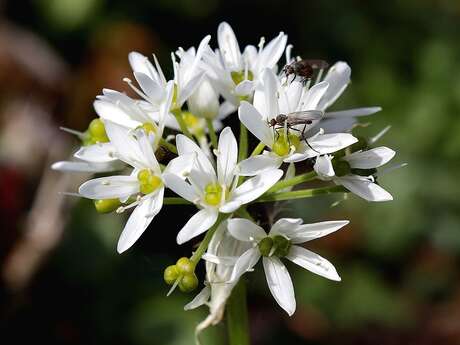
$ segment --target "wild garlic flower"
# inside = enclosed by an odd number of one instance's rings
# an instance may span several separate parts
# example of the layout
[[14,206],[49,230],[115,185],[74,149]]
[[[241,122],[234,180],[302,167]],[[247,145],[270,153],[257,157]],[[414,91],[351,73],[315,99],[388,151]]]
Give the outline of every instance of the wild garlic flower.
[[295,312],[296,302],[291,278],[281,259],[285,258],[306,269],[325,278],[337,281],[341,280],[334,267],[329,261],[299,245],[299,244],[320,238],[338,230],[349,223],[348,221],[332,221],[309,224],[303,224],[302,219],[282,218],[275,223],[268,234],[261,227],[246,219],[228,219],[228,230],[233,237],[241,241],[251,243],[251,248],[238,257],[234,265],[230,282],[236,281],[245,273],[252,270],[261,257],[269,289],[277,302],[290,316]]
[[[114,148],[113,155],[133,168],[131,175],[120,175],[97,178],[88,181],[82,184],[79,189],[79,194],[86,198],[105,201],[114,205],[118,213],[122,212],[127,209],[134,208],[122,232],[118,242],[117,250],[120,254],[130,248],[142,234],[162,207],[165,186],[162,172],[154,154],[151,143],[153,134],[149,134],[143,129],[130,130],[110,122],[106,122],[107,133]],[[172,170],[176,173],[181,172],[166,168],[165,172]]]
[[185,176],[172,173],[163,174],[168,187],[181,197],[197,205],[201,209],[185,225],[177,235],[177,243],[181,244],[195,237],[211,228],[216,221],[219,213],[232,213],[241,206],[258,198],[278,181],[284,173],[278,169],[268,170],[246,181],[238,186],[238,174],[235,168],[237,163],[238,151],[237,143],[231,129],[227,127],[221,132],[216,153],[217,159],[216,164],[208,158],[206,154],[191,140],[185,136],[180,134],[176,136],[176,143],[179,156],[190,157],[194,162],[192,168]]
[[[323,154],[336,152],[358,141],[349,133],[339,133],[325,134],[321,131],[307,138],[302,138],[302,130],[288,129],[286,132],[283,128],[275,130],[268,122],[280,114],[289,114],[288,102],[279,102],[277,98],[278,80],[272,71],[265,70],[262,78],[263,82],[263,92],[254,98],[254,103],[259,109],[244,100],[239,107],[239,117],[241,121],[248,129],[254,135],[272,151],[266,151],[261,155],[252,157],[239,164],[240,175],[253,175],[269,169],[277,168],[284,162],[290,163],[297,162]],[[295,111],[317,110],[318,104],[328,87],[328,82],[323,82],[312,87],[305,95],[301,108]],[[313,124],[306,126],[305,134]]]
[[218,43],[219,49],[214,52],[208,48],[203,57],[207,74],[213,83],[217,91],[229,102],[237,107],[242,99],[250,99],[263,69],[265,68],[276,69],[278,61],[283,54],[286,46],[287,36],[282,32],[265,46],[264,45],[265,39],[261,38],[258,49],[252,45],[247,45],[242,53],[237,40],[232,29],[228,23],[222,22],[218,28]]
[[388,201],[394,199],[389,193],[376,183],[376,178],[377,168],[389,162],[395,155],[396,152],[386,147],[379,147],[367,150],[361,150],[351,153],[350,150],[344,150],[333,155],[325,155],[317,157],[314,165],[314,169],[321,180],[331,180],[335,183],[343,186],[353,193],[368,201]]

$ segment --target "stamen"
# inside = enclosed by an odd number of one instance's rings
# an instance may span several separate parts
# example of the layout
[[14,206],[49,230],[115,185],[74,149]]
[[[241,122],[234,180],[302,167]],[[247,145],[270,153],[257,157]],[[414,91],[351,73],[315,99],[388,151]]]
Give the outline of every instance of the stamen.
[[293,46],[292,44],[289,44],[286,48],[285,52],[286,64],[290,64],[291,62],[291,53]]
[[80,138],[84,136],[84,133],[79,131],[75,130],[65,127],[61,127],[63,126],[59,127],[59,129],[65,132],[78,136]]
[[123,77],[123,81],[127,83],[135,93],[136,93],[141,97],[148,102],[150,102],[149,98],[140,90],[136,87],[130,79],[125,77],[124,79]]
[[78,193],[68,192],[58,192],[59,195],[69,196],[76,197],[81,197],[79,198],[84,197]]
[[262,36],[260,39],[258,46],[259,50],[259,55],[263,49],[265,42],[265,37]]
[[391,125],[389,125],[382,130],[373,137],[371,137],[368,141],[370,145],[374,144],[377,141],[382,137],[391,129]]
[[404,167],[408,165],[408,163],[402,163],[400,164],[399,164],[385,168],[386,169],[381,170],[374,174],[374,176],[379,177],[384,175],[390,172]]
[[320,69],[317,76],[315,83],[316,84],[320,82],[323,74],[324,69]]

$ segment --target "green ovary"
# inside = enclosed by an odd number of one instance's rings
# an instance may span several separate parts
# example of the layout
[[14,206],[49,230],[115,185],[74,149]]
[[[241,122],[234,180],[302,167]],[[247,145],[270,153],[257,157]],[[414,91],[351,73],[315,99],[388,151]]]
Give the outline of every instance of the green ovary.
[[283,132],[283,134],[279,134],[278,138],[275,141],[272,147],[272,151],[278,155],[279,156],[284,156],[288,155],[292,146],[296,149],[300,146],[300,141],[299,137],[293,134],[289,134],[287,138]]
[[143,194],[148,194],[152,193],[160,187],[161,187],[163,183],[160,177],[159,177],[155,175],[148,169],[143,169],[138,173],[137,177],[140,184],[140,192]]
[[276,235],[272,237],[265,237],[258,243],[258,247],[261,255],[265,257],[273,256],[280,257],[284,257],[288,255],[290,249],[292,244],[290,240],[280,235]]
[[157,126],[153,123],[149,122],[145,122],[141,127],[147,134],[154,133],[158,132],[157,131]]
[[95,145],[93,144],[109,142],[109,138],[107,136],[105,129],[104,123],[99,119],[93,119],[90,123],[87,130],[85,131],[84,136],[82,140],[84,146]]
[[249,80],[252,81],[253,79],[253,74],[252,72],[248,70],[247,77],[246,79],[245,76],[245,71],[235,71],[231,72],[231,75],[233,82],[237,85],[243,81],[245,80]]
[[223,189],[219,184],[215,183],[209,183],[205,188],[205,193],[204,198],[206,203],[212,206],[217,206],[221,202],[224,190]]

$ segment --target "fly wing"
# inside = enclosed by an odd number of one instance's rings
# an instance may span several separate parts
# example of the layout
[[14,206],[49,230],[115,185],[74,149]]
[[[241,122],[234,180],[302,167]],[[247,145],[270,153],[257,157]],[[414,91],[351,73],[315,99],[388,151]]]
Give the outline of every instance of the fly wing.
[[326,61],[318,59],[305,59],[301,61],[303,61],[307,63],[314,69],[324,69],[328,67],[329,65]]
[[311,121],[319,120],[324,116],[324,112],[320,110],[309,110],[307,111],[302,111],[289,113],[287,116],[287,124],[289,125],[293,125],[306,124]]

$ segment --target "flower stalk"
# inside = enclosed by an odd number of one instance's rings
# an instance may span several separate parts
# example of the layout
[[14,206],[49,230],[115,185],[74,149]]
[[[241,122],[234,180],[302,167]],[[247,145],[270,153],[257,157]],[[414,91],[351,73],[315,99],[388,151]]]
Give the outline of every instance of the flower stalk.
[[326,194],[341,193],[346,193],[348,192],[344,187],[340,186],[334,186],[330,187],[325,187],[313,189],[307,189],[289,192],[276,193],[265,195],[252,202],[257,203],[268,202],[289,200],[307,198],[314,197],[320,195]]
[[216,134],[213,124],[212,119],[206,119],[206,123],[208,128],[209,136],[210,134],[211,143],[214,149],[217,149],[218,145],[217,135]]
[[246,291],[246,287],[244,279],[240,279],[238,283],[234,288],[226,306],[228,341],[229,345],[250,345],[249,325],[249,321],[247,308]]
[[305,173],[294,177],[290,179],[284,180],[278,182],[271,188],[267,191],[267,194],[271,194],[284,189],[288,187],[294,186],[301,183],[310,181],[316,178],[316,171],[310,171],[312,172]]

